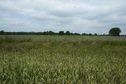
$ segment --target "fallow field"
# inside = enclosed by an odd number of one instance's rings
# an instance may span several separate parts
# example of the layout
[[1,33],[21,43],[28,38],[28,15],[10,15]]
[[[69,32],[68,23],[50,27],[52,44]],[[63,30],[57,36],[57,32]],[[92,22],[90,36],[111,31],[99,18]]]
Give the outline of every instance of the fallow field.
[[12,36],[6,35],[1,35],[0,38],[0,84],[126,84],[126,37],[97,36],[45,36],[39,35],[41,36],[29,35],[10,35]]

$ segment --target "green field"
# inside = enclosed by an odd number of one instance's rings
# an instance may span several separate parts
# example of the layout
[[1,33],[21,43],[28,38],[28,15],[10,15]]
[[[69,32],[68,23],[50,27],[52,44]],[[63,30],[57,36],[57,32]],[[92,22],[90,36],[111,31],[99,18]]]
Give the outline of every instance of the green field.
[[37,36],[27,35],[22,36],[20,35],[2,36],[1,34],[0,39],[0,84],[126,84],[126,37],[120,37],[100,36]]

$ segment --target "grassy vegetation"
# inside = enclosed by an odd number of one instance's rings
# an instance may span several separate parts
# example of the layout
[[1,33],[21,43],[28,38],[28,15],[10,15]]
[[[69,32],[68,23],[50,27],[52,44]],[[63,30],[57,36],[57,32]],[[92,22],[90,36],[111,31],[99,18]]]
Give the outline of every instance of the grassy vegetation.
[[97,36],[0,36],[0,84],[126,84],[126,37],[111,37],[107,36],[103,37]]

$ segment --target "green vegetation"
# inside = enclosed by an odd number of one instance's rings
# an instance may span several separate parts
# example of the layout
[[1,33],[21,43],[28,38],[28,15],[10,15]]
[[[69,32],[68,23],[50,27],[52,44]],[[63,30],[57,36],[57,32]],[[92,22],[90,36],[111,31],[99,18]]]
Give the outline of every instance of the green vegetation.
[[118,27],[113,27],[115,28],[111,28],[109,32],[110,35],[115,36],[119,36],[121,32],[120,28]]
[[11,36],[0,36],[0,84],[126,84],[126,37],[120,37],[98,36],[34,36],[30,35],[26,36],[13,35]]

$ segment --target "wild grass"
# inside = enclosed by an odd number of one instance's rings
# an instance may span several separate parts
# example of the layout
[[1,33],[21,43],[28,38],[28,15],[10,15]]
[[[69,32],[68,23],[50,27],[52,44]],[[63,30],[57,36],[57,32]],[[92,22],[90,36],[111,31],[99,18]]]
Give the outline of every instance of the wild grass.
[[126,84],[126,41],[125,37],[102,37],[96,36],[98,37],[82,36],[0,36],[0,84]]

